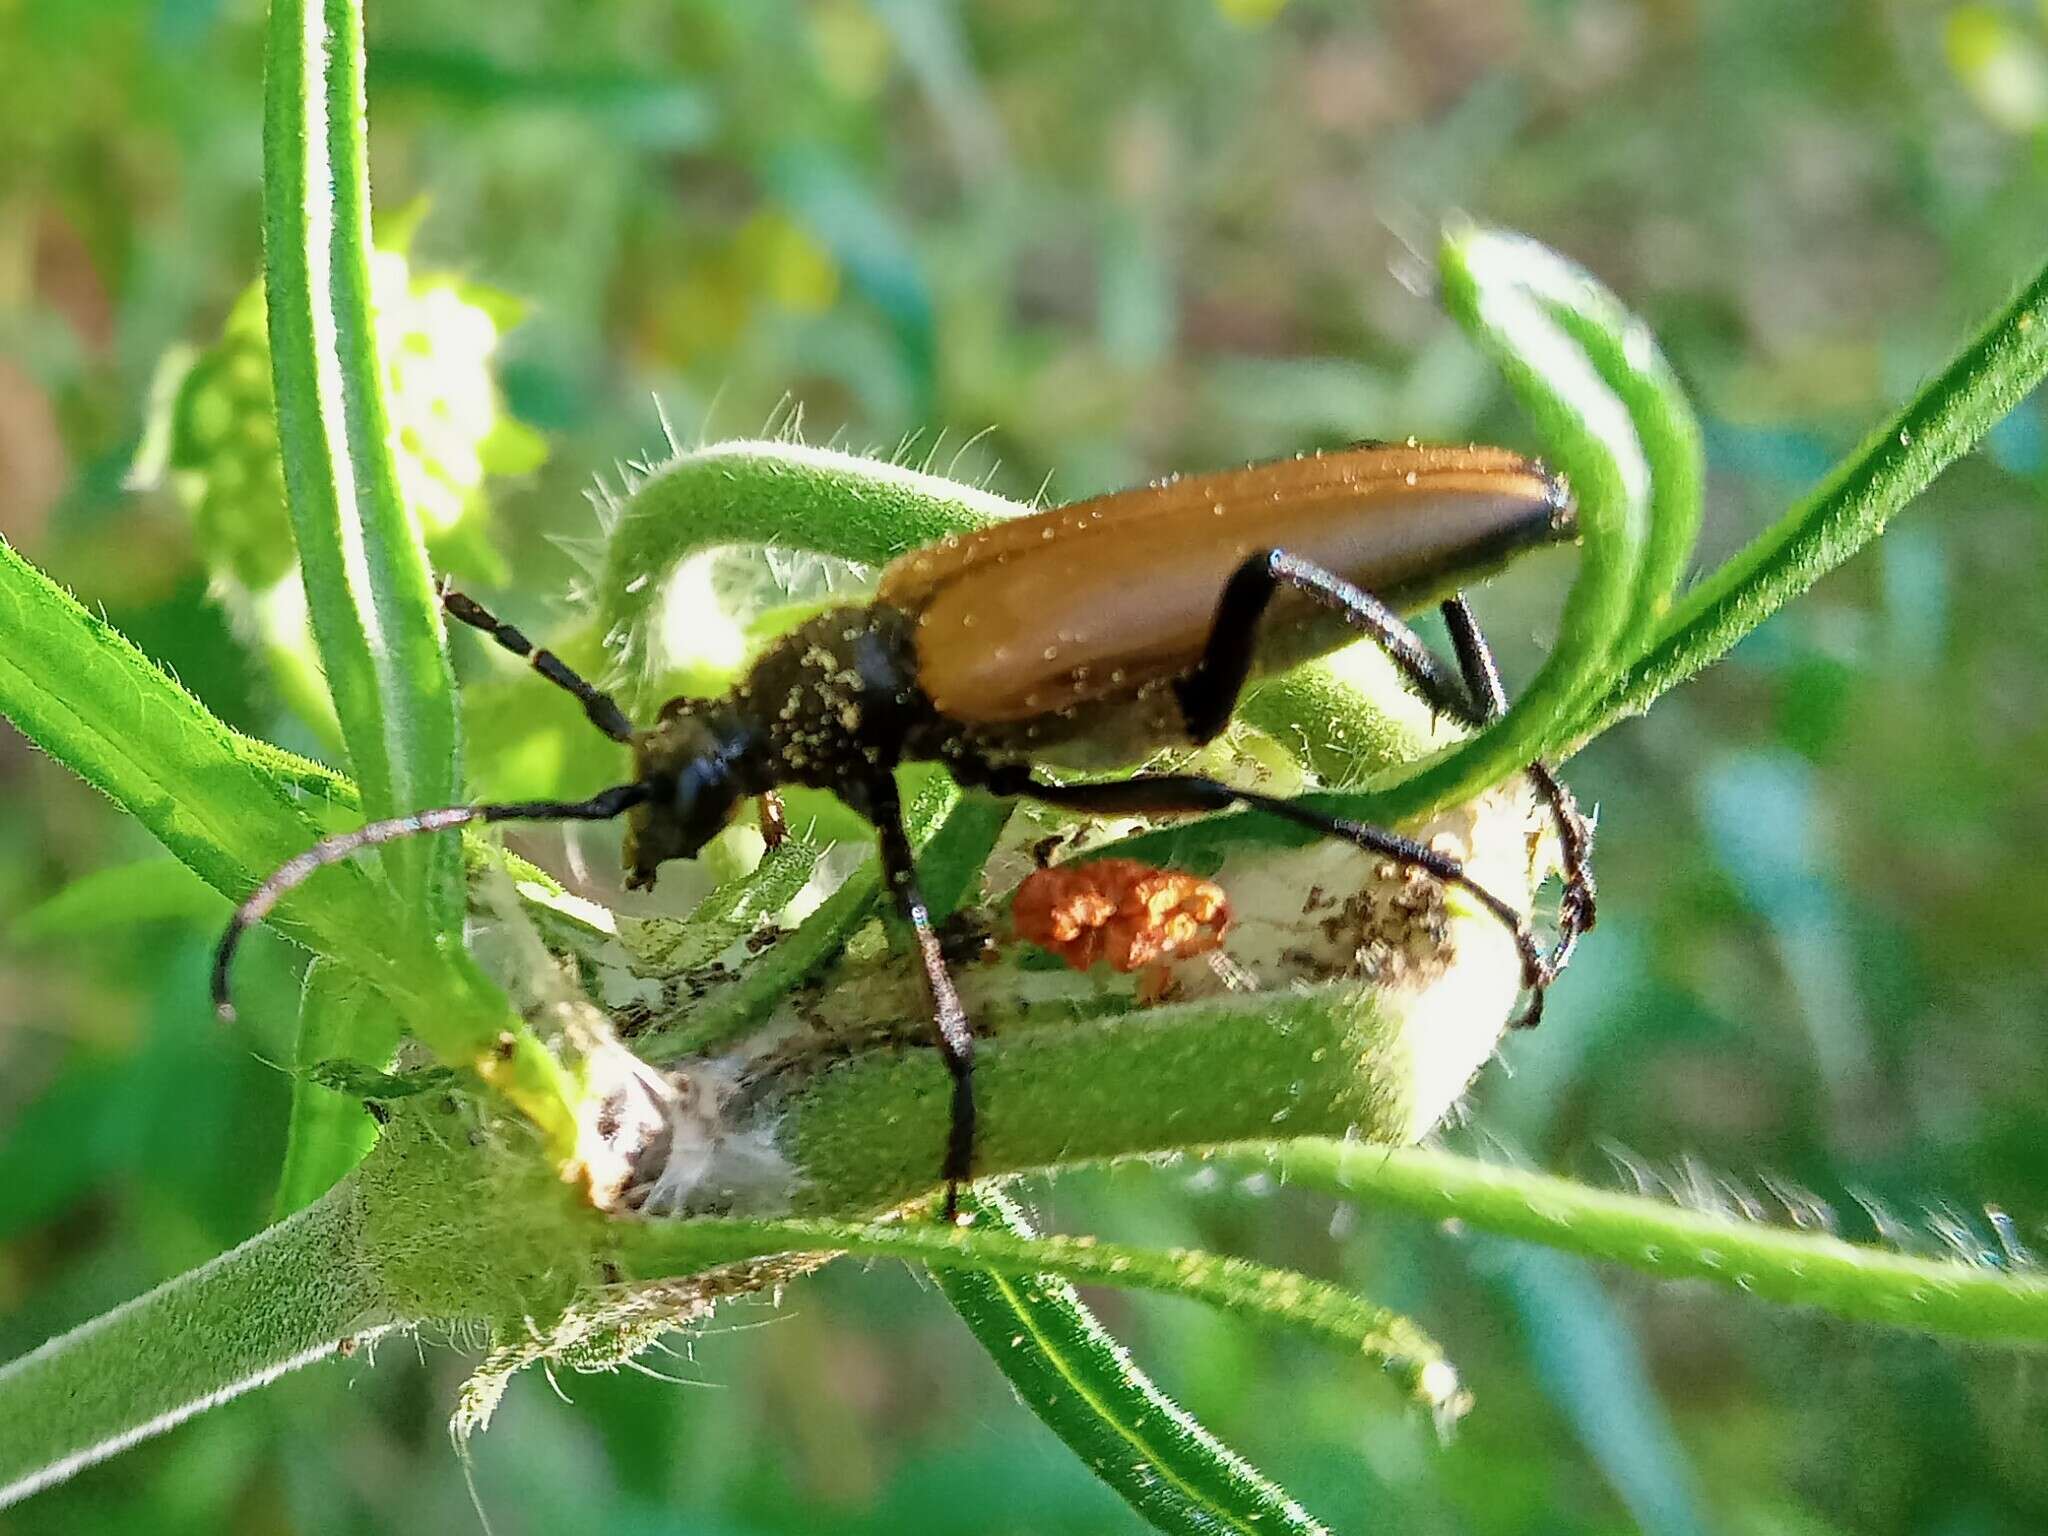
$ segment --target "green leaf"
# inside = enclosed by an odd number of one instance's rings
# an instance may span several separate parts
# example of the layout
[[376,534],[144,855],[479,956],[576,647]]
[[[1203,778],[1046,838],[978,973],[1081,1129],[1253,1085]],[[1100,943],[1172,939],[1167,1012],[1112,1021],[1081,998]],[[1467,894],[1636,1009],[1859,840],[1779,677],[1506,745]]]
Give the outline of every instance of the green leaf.
[[1641,654],[1667,616],[1692,559],[1703,512],[1704,452],[1698,422],[1683,389],[1648,326],[1583,268],[1527,238],[1497,232],[1487,237],[1501,267],[1511,267],[1516,282],[1539,300],[1548,316],[1570,336],[1626,410],[1649,473],[1648,527],[1627,626],[1615,646],[1616,656],[1626,662]]
[[[881,887],[878,861],[871,856],[857,868],[797,926],[753,960],[737,980],[697,1003],[687,1015],[635,1040],[636,1049],[650,1061],[667,1061],[707,1050],[765,1019],[785,996],[827,964],[874,914]],[[920,854],[920,875],[931,885],[926,896],[935,914],[949,912],[983,865],[1008,812],[982,796],[964,796],[945,775],[932,775],[905,808],[906,831]]]
[[[368,819],[380,819],[457,801],[459,785],[458,730],[452,674],[419,528],[402,500],[374,323],[361,12],[358,0],[276,0],[270,14],[266,58],[264,145],[265,292],[281,454],[309,612]],[[515,1016],[461,947],[466,904],[460,839],[440,836],[395,840],[377,852],[398,901],[361,930],[365,937],[402,932],[412,963],[382,979],[386,996],[403,1008],[407,1025],[447,1063],[473,1067],[535,1120],[565,1167],[576,1157],[575,1087],[561,1064]]]
[[[0,542],[0,710],[29,738],[136,817],[172,854],[225,896],[240,901],[263,876],[322,836],[329,805],[312,796],[340,796],[347,786],[316,766],[233,732],[108,625],[97,619],[5,544]],[[331,871],[285,903],[280,914],[287,930],[330,953],[349,954],[380,928],[384,908],[361,870]]]
[[448,1090],[459,1085],[459,1076],[451,1068],[427,1067],[389,1072],[374,1070],[353,1059],[324,1059],[302,1068],[303,1075],[320,1086],[355,1100],[371,1100],[388,1103],[426,1093]]
[[[1134,1363],[1065,1281],[1046,1275],[1008,1275],[962,1268],[933,1270],[937,1286],[1018,1392],[1019,1399],[1097,1475],[1158,1531],[1198,1536],[1224,1532],[1319,1536],[1326,1530],[1282,1490],[1220,1441],[1161,1391]],[[978,1226],[1029,1239],[1032,1232],[1013,1203],[997,1192],[975,1192],[963,1197],[963,1208]]]
[[344,967],[317,959],[306,975],[302,995],[286,1155],[273,1210],[273,1220],[280,1220],[309,1205],[355,1166],[376,1142],[377,1124],[364,1109],[360,1096],[351,1096],[324,1082],[317,1069],[334,1059],[378,1069],[389,1064],[401,1037],[398,1020],[389,1003]]
[[[94,618],[4,543],[0,543],[0,709],[23,733],[128,810],[175,855],[221,893],[238,902],[265,876],[329,832],[325,819],[346,798],[349,786],[319,766],[235,734],[106,625]],[[532,1117],[564,1160],[572,1155],[577,1127],[562,1066],[518,1020],[458,947],[435,957],[422,947],[420,929],[393,922],[389,901],[362,870],[347,864],[328,870],[284,901],[275,917],[287,932],[377,984],[403,1013],[408,1027],[450,1064],[475,1067]],[[460,839],[448,839],[451,855],[460,859]]]
[[618,919],[620,939],[634,956],[638,967],[651,974],[680,975],[704,966],[755,931],[762,921],[789,904],[812,876],[820,851],[808,842],[792,837],[764,854],[754,871],[721,883],[682,919]]
[[[265,289],[281,455],[312,622],[367,817],[377,819],[455,801],[458,792],[457,727],[452,680],[421,536],[401,497],[374,324],[360,6],[351,0],[277,0],[271,11],[267,55],[264,142]],[[403,903],[396,916],[432,936],[458,940],[464,910],[455,840],[434,838],[391,843],[378,854]]]
[[2048,375],[2048,266],[2044,266],[1952,361],[1785,517],[1692,589],[1662,628],[1653,647],[1630,664],[1625,676],[1572,722],[1571,746],[1581,745],[1619,719],[1642,713],[1657,696],[1713,663],[1776,611],[1857,552],[1955,460],[1970,451]]
[[[1627,661],[1621,650],[1639,619],[1658,605],[1644,574],[1654,568],[1662,580],[1672,568],[1671,546],[1691,541],[1686,529],[1657,545],[1652,533],[1652,473],[1635,424],[1600,365],[1628,358],[1627,344],[1604,345],[1609,329],[1644,335],[1622,307],[1588,276],[1523,238],[1467,227],[1447,232],[1439,256],[1446,306],[1502,370],[1523,409],[1536,421],[1546,454],[1569,479],[1578,505],[1582,557],[1549,658],[1502,718],[1480,734],[1375,793],[1327,798],[1327,808],[1372,822],[1399,824],[1465,799],[1541,758],[1583,704]],[[1555,303],[1547,292],[1569,287],[1595,295],[1575,307]],[[1657,394],[1654,374],[1630,374],[1644,400]],[[1583,336],[1604,342],[1598,358],[1580,343]]]

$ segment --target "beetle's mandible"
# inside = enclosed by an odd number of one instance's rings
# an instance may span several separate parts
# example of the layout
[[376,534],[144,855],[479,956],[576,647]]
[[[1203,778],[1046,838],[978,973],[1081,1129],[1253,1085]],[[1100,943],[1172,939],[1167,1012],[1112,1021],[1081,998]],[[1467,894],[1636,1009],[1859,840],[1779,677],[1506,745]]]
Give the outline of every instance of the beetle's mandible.
[[[1515,908],[1469,878],[1457,861],[1402,835],[1193,774],[1138,774],[1116,782],[1056,783],[1033,770],[1040,765],[1101,769],[1135,762],[1163,748],[1204,744],[1224,730],[1248,681],[1333,650],[1362,633],[1376,639],[1436,710],[1480,726],[1506,707],[1497,670],[1458,589],[1493,572],[1522,548],[1571,538],[1574,510],[1566,485],[1536,462],[1499,448],[1372,444],[1151,485],[1017,518],[906,553],[884,570],[873,602],[823,612],[772,643],[725,698],[672,698],[648,727],[636,729],[610,697],[460,592],[442,590],[446,613],[486,633],[579,699],[593,724],[632,751],[632,778],[583,801],[478,804],[419,811],[325,839],[275,871],[235,913],[215,958],[214,1003],[229,1018],[228,971],[240,935],[315,871],[368,846],[473,822],[626,819],[627,884],[651,887],[663,862],[695,856],[749,797],[762,797],[772,836],[778,786],[830,789],[875,825],[888,886],[919,947],[940,1051],[954,1084],[943,1178],[948,1216],[974,1157],[973,1037],[920,891],[893,770],[902,762],[940,762],[961,784],[1098,815],[1161,814],[1243,806],[1311,828],[1463,888],[1515,936],[1530,997],[1525,1023],[1595,915],[1589,824],[1544,764],[1528,767],[1557,819],[1566,875],[1555,941],[1544,949]],[[1433,602],[1442,606],[1459,664],[1449,669],[1399,617]]]

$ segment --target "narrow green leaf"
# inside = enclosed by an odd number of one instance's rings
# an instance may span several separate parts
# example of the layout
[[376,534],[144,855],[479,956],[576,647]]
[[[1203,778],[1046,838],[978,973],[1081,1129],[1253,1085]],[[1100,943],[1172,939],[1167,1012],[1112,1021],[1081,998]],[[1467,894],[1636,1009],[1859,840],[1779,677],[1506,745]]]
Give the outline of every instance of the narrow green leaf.
[[[0,710],[28,737],[137,818],[171,853],[229,899],[241,900],[265,874],[322,836],[328,804],[302,792],[338,796],[346,786],[312,765],[233,732],[112,628],[90,613],[4,543],[0,541]],[[286,929],[332,953],[346,954],[377,928],[381,906],[361,870],[331,870],[286,903],[281,913]]]
[[399,1043],[399,1022],[389,1003],[344,967],[319,959],[306,972],[302,995],[286,1154],[271,1219],[280,1220],[309,1205],[355,1166],[376,1142],[377,1126],[358,1099],[323,1084],[314,1072],[322,1063],[340,1059],[380,1070],[389,1065]]
[[[93,617],[4,543],[0,543],[0,709],[22,732],[130,812],[175,855],[224,895],[239,902],[263,877],[330,831],[324,820],[348,797],[346,781],[277,749],[236,735],[107,625]],[[534,1119],[560,1158],[572,1156],[576,1131],[571,1084],[553,1055],[521,1024],[460,949],[443,950],[439,967],[420,949],[420,930],[393,923],[389,901],[359,867],[347,864],[328,870],[286,900],[276,917],[286,932],[377,983],[419,1037],[449,1064],[475,1068]],[[459,861],[460,839],[445,839]]]
[[[1525,272],[1562,265],[1550,253],[1518,237],[1477,229],[1454,229],[1445,236],[1439,255],[1446,307],[1497,363],[1525,412],[1537,423],[1546,454],[1571,482],[1579,511],[1581,561],[1548,659],[1498,723],[1376,793],[1326,798],[1328,807],[1374,822],[1400,823],[1453,804],[1514,774],[1543,755],[1549,742],[1623,662],[1620,652],[1638,611],[1655,605],[1640,587],[1651,541],[1651,470],[1629,412],[1575,332],[1589,332],[1586,306],[1567,327],[1542,291],[1524,282]],[[1602,311],[1625,320],[1627,312],[1602,291]],[[1593,282],[1573,269],[1575,282]]]
[[1582,745],[1618,719],[1642,713],[1656,697],[1710,665],[1766,619],[1868,543],[1951,463],[1972,449],[2048,375],[2048,267],[2044,267],[1913,399],[1772,528],[1694,587],[1678,605],[1652,648],[1574,722],[1572,746]]
[[[1201,1536],[1224,1532],[1320,1536],[1326,1529],[1281,1489],[1215,1437],[1146,1377],[1065,1281],[1046,1275],[1017,1276],[962,1268],[933,1270],[936,1284],[1033,1413],[1143,1518],[1162,1532]],[[1028,1239],[1034,1235],[1013,1202],[996,1192],[968,1194],[962,1205],[978,1225]]]
[[865,1257],[895,1257],[934,1268],[968,1268],[1019,1276],[1050,1274],[1070,1282],[1154,1291],[1206,1304],[1254,1322],[1287,1327],[1376,1363],[1410,1398],[1448,1424],[1468,1406],[1454,1369],[1431,1338],[1406,1318],[1311,1277],[1242,1260],[1189,1250],[1152,1250],[1080,1238],[1035,1237],[922,1222],[875,1226],[822,1220],[757,1221],[709,1218],[682,1222],[614,1223],[611,1256],[628,1279],[649,1281],[698,1271],[709,1265],[786,1253],[842,1252]]
[[[361,11],[358,0],[274,0],[267,40],[264,139],[265,294],[286,489],[315,633],[368,818],[377,819],[458,800],[458,732],[452,676],[420,532],[400,494],[373,309]],[[474,1068],[539,1124],[557,1161],[573,1162],[577,1132],[572,1075],[515,1016],[462,948],[465,899],[460,838],[437,836],[393,841],[377,853],[400,903],[384,910],[365,934],[403,933],[414,962],[383,981],[384,994],[403,1008],[408,1026],[446,1062]]]
[[[934,921],[942,921],[971,900],[980,888],[984,868],[1013,811],[1013,804],[978,792],[963,793],[954,788],[951,800],[942,811],[926,810],[922,820],[929,833],[916,845],[919,883]],[[926,793],[935,796],[942,788],[953,789],[943,778],[935,775]]]
[[411,1068],[387,1072],[373,1069],[353,1060],[328,1058],[301,1069],[311,1080],[326,1088],[358,1101],[367,1100],[389,1103],[427,1093],[450,1091],[459,1085],[459,1075],[451,1068],[435,1066]]
[[646,920],[618,918],[620,937],[635,958],[636,966],[651,974],[679,976],[706,965],[757,929],[762,921],[789,904],[807,883],[816,867],[819,849],[793,836],[764,854],[756,868],[740,877],[722,882],[683,918]]
[[852,872],[799,926],[767,949],[734,981],[697,1004],[685,1015],[636,1039],[634,1048],[649,1061],[663,1062],[702,1052],[737,1035],[769,1015],[786,994],[826,964],[872,914],[881,883],[875,861],[871,859]]
[[[455,801],[458,791],[457,730],[452,678],[420,534],[401,498],[374,327],[361,11],[355,0],[276,0],[271,9],[267,52],[264,139],[265,297],[287,494],[315,633],[367,817],[379,818]],[[456,840],[435,838],[393,842],[378,853],[404,904],[398,916],[433,936],[458,937],[463,908]]]
[[1703,511],[1704,451],[1697,419],[1682,388],[1649,327],[1585,269],[1527,238],[1498,232],[1489,237],[1504,264],[1512,263],[1516,282],[1539,300],[1548,315],[1572,338],[1625,409],[1649,470],[1649,522],[1628,623],[1614,650],[1623,663],[1638,656],[1664,621],[1692,558]]
[[[762,1021],[793,990],[830,961],[874,914],[881,890],[878,862],[872,856],[857,868],[796,927],[755,958],[740,977],[698,1003],[684,1016],[635,1040],[636,1049],[650,1061],[668,1061],[707,1050]],[[988,856],[1006,813],[983,797],[965,797],[944,775],[933,775],[905,809],[906,830],[920,853],[920,869],[932,879],[931,908],[938,913],[950,911]]]

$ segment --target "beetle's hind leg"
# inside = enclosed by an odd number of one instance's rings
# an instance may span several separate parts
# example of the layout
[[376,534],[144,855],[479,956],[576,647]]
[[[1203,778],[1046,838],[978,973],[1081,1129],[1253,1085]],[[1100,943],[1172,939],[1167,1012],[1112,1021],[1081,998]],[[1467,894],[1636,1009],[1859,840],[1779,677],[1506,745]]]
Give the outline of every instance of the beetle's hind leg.
[[554,653],[533,643],[517,627],[496,617],[481,605],[443,581],[437,582],[437,592],[447,616],[489,635],[501,647],[525,660],[537,673],[578,699],[591,723],[612,739],[623,743],[631,741],[634,728],[616,701],[561,661]]
[[1366,590],[1326,569],[1281,550],[1265,550],[1249,555],[1227,581],[1218,604],[1201,660],[1174,685],[1190,737],[1198,746],[1215,738],[1229,722],[1252,671],[1260,623],[1273,597],[1284,587],[1299,591],[1343,616],[1355,628],[1376,641],[1432,708],[1472,724],[1475,705],[1461,682],[1394,611]]
[[[1595,926],[1597,888],[1591,861],[1594,831],[1570,791],[1547,765],[1539,761],[1530,764],[1527,772],[1550,808],[1558,829],[1562,854],[1564,887],[1557,918],[1557,936],[1545,961],[1552,978],[1568,964],[1580,936]],[[1459,661],[1460,671],[1477,712],[1477,724],[1489,723],[1506,712],[1507,701],[1495,661],[1462,593],[1442,603],[1441,612]]]
[[[1191,739],[1200,745],[1220,733],[1232,716],[1255,660],[1258,628],[1274,595],[1284,587],[1294,590],[1342,615],[1355,628],[1376,641],[1421,697],[1435,709],[1476,728],[1505,713],[1506,698],[1494,659],[1461,593],[1440,605],[1460,665],[1455,676],[1398,614],[1363,588],[1320,566],[1280,549],[1248,555],[1225,585],[1200,662],[1175,686]],[[1572,795],[1546,764],[1535,762],[1526,769],[1557,823],[1563,855],[1564,894],[1560,903],[1556,938],[1531,985],[1536,997],[1518,1024],[1533,1025],[1540,1016],[1542,991],[1569,962],[1580,935],[1592,928],[1595,917],[1595,884],[1591,864],[1593,832]]]
[[946,1186],[942,1219],[950,1224],[957,1215],[959,1187],[971,1180],[975,1134],[975,1105],[972,1087],[974,1041],[943,948],[917,882],[914,855],[904,827],[900,797],[892,776],[885,775],[863,789],[858,807],[876,827],[884,877],[899,913],[912,930],[924,971],[939,1050],[952,1080],[949,1129],[941,1175]]

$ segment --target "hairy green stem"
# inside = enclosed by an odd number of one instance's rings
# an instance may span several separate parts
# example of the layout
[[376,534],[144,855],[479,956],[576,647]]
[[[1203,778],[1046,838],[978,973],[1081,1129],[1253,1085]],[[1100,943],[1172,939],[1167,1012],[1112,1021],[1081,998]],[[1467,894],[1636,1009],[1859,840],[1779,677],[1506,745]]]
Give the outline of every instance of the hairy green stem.
[[13,1502],[195,1414],[399,1321],[381,1303],[373,1269],[360,1247],[360,1211],[353,1187],[344,1184],[321,1201],[208,1263],[0,1368],[0,1506]]
[[[266,53],[264,140],[265,294],[281,457],[310,616],[367,817],[380,818],[455,801],[460,786],[454,688],[423,544],[400,493],[371,290],[370,206],[360,0],[273,0]],[[451,839],[395,842],[377,854],[414,921],[436,936],[458,937],[463,914],[459,853]]]
[[[23,1427],[0,1438],[0,1484],[15,1498],[372,1328],[438,1319],[518,1319],[561,1303],[606,1258],[649,1280],[777,1252],[848,1249],[1017,1275],[1051,1272],[1092,1284],[1133,1280],[1242,1309],[1284,1299],[1291,1282],[1220,1269],[1070,1239],[1051,1248],[999,1234],[819,1221],[606,1221],[571,1201],[541,1163],[514,1180],[454,1124],[385,1138],[366,1165],[313,1206],[211,1264],[0,1369],[0,1423]],[[1099,1104],[1092,1146],[1073,1145],[1073,1124],[1038,1119],[1052,1084],[1086,1062],[1040,1031],[1010,1044],[1010,1062],[983,1085],[1005,1161],[1038,1166],[1139,1150],[1209,1150],[1275,1167],[1289,1183],[1548,1245],[1666,1278],[1696,1279],[1849,1318],[1979,1339],[2048,1343],[2048,1278],[1904,1255],[1820,1235],[1765,1227],[1439,1153],[1322,1139],[1215,1146],[1214,1063],[1173,1047],[1146,1016],[1095,1025],[1130,1036],[1108,1050],[1126,1082],[1159,1079],[1157,1098]],[[869,1121],[870,1136],[899,1145],[888,1166],[927,1172],[893,1180],[894,1192],[926,1188],[939,1137],[929,1116]],[[1315,1056],[1313,1019],[1280,1019],[1273,1033]],[[834,1119],[834,1104],[797,1097],[788,1112]],[[1373,1337],[1389,1337],[1385,1315],[1369,1308]],[[1304,1069],[1327,1074],[1328,1054]],[[1401,1358],[1426,1358],[1409,1340]]]
[[610,1230],[607,1255],[630,1280],[657,1281],[767,1254],[835,1251],[1016,1275],[1051,1273],[1069,1281],[1165,1292],[1255,1321],[1292,1326],[1334,1346],[1364,1353],[1422,1405],[1454,1418],[1463,1404],[1456,1377],[1433,1340],[1407,1319],[1319,1281],[1242,1260],[1183,1250],[1151,1250],[1070,1237],[1025,1238],[997,1230],[975,1231],[923,1221],[883,1226],[824,1221],[753,1221],[715,1219],[672,1223],[619,1223]]
[[[1336,1135],[1354,1126],[1372,1140],[1408,1140],[1429,1126],[1443,1105],[1419,1106],[1398,1070],[1388,1070],[1403,1046],[1402,1022],[1382,1013],[1370,993],[1333,986],[1293,995],[1232,996],[1095,1020],[1004,1031],[979,1046],[975,1075],[978,1104],[976,1170],[993,1175],[1030,1171],[1050,1164],[1172,1149],[1187,1135],[1218,1141],[1285,1131]],[[929,1192],[944,1154],[950,1081],[935,1051],[923,1048],[871,1051],[799,1078],[793,1090],[766,1101],[763,1117],[789,1117],[778,1140],[797,1168],[796,1211],[817,1215],[884,1210]],[[921,1038],[907,1008],[905,1038]]]
[[1357,1205],[1396,1207],[1433,1220],[1452,1220],[1670,1279],[1701,1280],[1774,1301],[1817,1308],[1837,1316],[1968,1338],[2048,1344],[2048,1276],[1907,1255],[1814,1232],[1783,1229],[1687,1209],[1638,1196],[1601,1191],[1557,1176],[1488,1164],[1438,1151],[1382,1147],[1310,1138],[1286,1144],[1232,1149],[1275,1169],[1288,1183],[1320,1189]]

